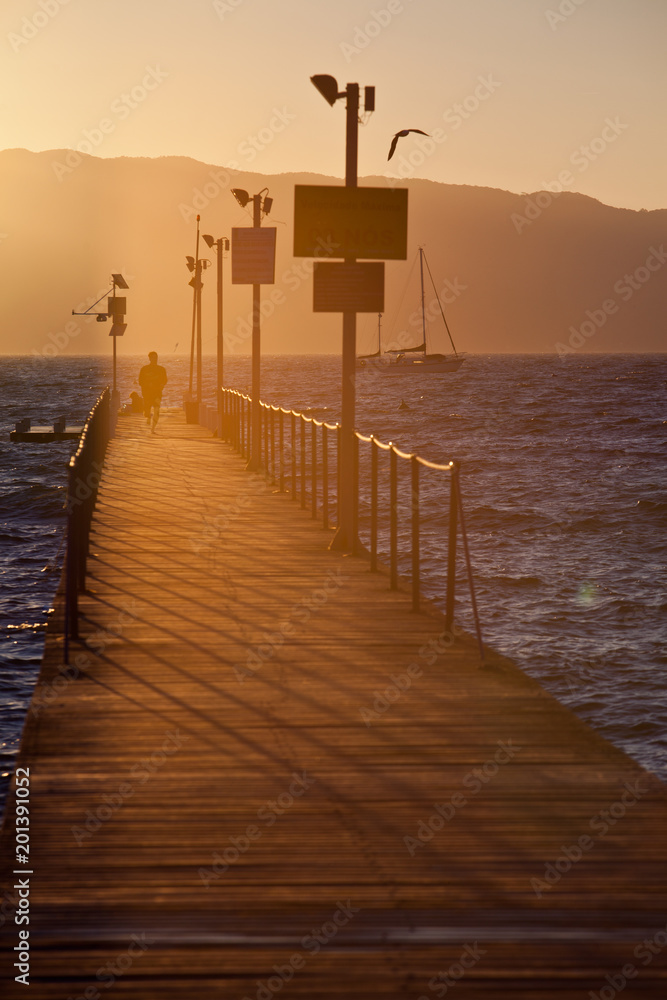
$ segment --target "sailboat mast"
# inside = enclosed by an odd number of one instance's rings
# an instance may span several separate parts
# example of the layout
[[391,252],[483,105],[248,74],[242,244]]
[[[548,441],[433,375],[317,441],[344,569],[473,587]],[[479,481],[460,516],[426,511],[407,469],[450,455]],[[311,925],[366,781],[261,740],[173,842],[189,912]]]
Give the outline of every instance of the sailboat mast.
[[423,261],[424,252],[423,247],[419,246],[420,260],[420,270],[421,292],[422,327],[423,334],[424,354],[426,354],[426,337],[425,314],[425,303],[424,284]]
[[381,323],[382,313],[378,312],[378,356],[380,356],[382,351],[381,342]]

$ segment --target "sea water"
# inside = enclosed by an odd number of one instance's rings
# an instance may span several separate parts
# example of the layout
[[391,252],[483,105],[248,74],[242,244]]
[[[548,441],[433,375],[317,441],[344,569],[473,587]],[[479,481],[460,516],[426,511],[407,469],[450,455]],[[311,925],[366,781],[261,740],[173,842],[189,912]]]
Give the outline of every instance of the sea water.
[[[381,373],[359,372],[357,380],[357,428],[438,463],[460,460],[463,499],[484,641],[506,654],[611,741],[666,780],[667,774],[666,600],[667,522],[665,377],[667,366],[664,355],[589,355],[574,353],[567,355],[471,355],[457,374],[385,378]],[[0,596],[0,765],[3,795],[18,749],[22,724],[39,668],[45,628],[63,562],[65,467],[76,443],[9,444],[9,432],[23,416],[43,425],[64,414],[70,423],[81,423],[111,375],[107,357],[0,358],[0,573],[3,581]],[[340,416],[340,358],[331,356],[272,356],[262,360],[262,399],[334,421]],[[448,506],[448,474],[422,472],[423,592],[443,605]],[[178,407],[189,384],[189,358],[160,356],[170,377],[162,403]],[[225,359],[225,384],[243,391],[250,390],[250,358],[233,355]],[[144,356],[119,358],[118,383],[123,401],[134,388]],[[409,477],[402,469],[399,514],[402,538],[409,534]],[[470,601],[461,574],[458,582],[457,619],[472,629]],[[204,358],[204,397],[213,403],[215,358]],[[362,474],[362,525],[368,510],[367,481]],[[380,532],[380,548],[387,549],[386,517]]]

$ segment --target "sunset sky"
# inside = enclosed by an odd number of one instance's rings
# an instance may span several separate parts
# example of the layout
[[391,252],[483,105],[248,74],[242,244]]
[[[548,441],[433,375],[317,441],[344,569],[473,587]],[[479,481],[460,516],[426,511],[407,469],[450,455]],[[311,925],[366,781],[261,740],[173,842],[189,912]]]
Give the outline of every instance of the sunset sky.
[[[667,208],[667,145],[665,134],[667,3],[662,0],[329,0],[57,0],[6,0],[0,11],[3,57],[0,63],[0,147],[40,150],[72,148],[104,157],[185,155],[210,163],[270,173],[299,170],[343,176],[344,101],[330,108],[308,81],[315,72],[332,74],[343,90],[347,82],[376,86],[376,110],[360,133],[359,174],[387,174],[532,192],[556,183],[621,208]],[[386,160],[392,134],[404,127],[418,127],[438,139],[419,150],[414,136],[402,140],[391,163]]]

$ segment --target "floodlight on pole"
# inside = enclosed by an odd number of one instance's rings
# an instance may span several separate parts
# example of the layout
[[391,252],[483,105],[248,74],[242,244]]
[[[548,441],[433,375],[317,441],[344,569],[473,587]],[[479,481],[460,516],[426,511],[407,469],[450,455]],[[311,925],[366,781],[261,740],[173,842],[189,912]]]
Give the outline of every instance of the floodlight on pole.
[[[331,545],[335,549],[355,553],[359,551],[357,516],[358,477],[355,426],[356,312],[343,312],[342,351],[341,445],[340,468],[342,469],[338,528]],[[357,187],[358,136],[360,86],[356,83],[348,83],[345,91],[339,92],[336,79],[328,75],[315,75],[310,78],[314,86],[332,107],[339,98],[346,97],[346,152],[345,187]],[[364,108],[368,113],[375,110],[375,88],[366,86],[364,96]],[[343,259],[347,265],[357,263],[354,254],[346,254]]]
[[245,208],[250,200],[250,196],[246,190],[236,188],[232,189],[232,193],[242,208]]
[[324,75],[315,75],[310,78],[311,82],[332,107],[338,98],[345,96],[345,92],[339,93],[336,79],[330,75],[322,74]]
[[[251,370],[251,429],[250,456],[247,468],[257,472],[261,467],[261,445],[260,422],[261,418],[260,395],[261,371],[261,349],[260,312],[261,283],[253,283]],[[268,186],[251,197],[248,192],[242,189],[232,189],[232,194],[243,209],[252,201],[253,207],[253,228],[261,227],[262,215],[268,214],[274,201],[268,195]]]

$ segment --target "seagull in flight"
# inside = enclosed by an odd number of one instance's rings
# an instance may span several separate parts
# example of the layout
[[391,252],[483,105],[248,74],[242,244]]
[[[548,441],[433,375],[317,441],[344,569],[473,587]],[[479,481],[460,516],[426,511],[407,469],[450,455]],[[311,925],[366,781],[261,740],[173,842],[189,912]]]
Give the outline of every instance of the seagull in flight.
[[421,130],[412,128],[414,129],[405,129],[398,132],[394,135],[390,148],[389,154],[387,158],[389,160],[392,158],[399,138],[407,136],[411,132],[413,132],[428,136],[428,133],[426,133]]

